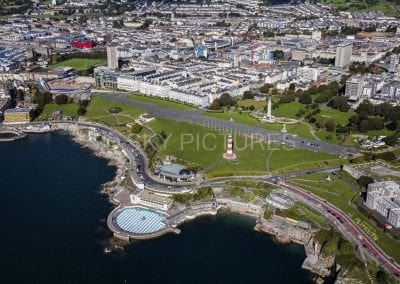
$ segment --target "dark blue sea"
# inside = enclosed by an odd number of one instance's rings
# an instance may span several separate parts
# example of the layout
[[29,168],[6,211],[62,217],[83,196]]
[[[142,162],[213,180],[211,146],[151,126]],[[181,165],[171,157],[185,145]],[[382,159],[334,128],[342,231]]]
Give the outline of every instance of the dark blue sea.
[[213,217],[204,217],[180,226],[181,234],[169,234],[157,239],[131,243],[124,250],[104,255],[103,250],[109,243],[111,236],[104,221],[113,207],[100,192],[101,184],[112,179],[116,168],[107,165],[107,161],[96,156],[73,141],[69,135],[59,133],[31,135],[22,140],[0,144],[0,227],[0,283],[204,283],[311,283],[311,275],[300,268],[305,255],[302,247],[297,245],[282,245],[275,243],[271,237],[253,230],[254,220],[234,214],[221,213]]

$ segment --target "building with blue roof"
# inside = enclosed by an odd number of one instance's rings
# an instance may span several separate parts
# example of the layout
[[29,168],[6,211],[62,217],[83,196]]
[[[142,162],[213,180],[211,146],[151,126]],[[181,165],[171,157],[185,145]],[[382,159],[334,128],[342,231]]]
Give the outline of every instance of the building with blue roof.
[[188,180],[193,179],[195,178],[195,174],[194,172],[189,170],[186,166],[178,164],[167,164],[169,165],[164,165],[160,168],[159,172],[159,176],[165,179],[167,179],[175,181],[184,181]]

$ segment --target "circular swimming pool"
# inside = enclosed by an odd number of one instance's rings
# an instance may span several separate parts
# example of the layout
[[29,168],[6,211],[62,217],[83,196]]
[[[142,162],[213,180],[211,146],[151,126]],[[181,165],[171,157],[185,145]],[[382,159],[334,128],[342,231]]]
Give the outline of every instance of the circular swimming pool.
[[166,228],[166,224],[164,222],[167,216],[167,215],[148,209],[140,207],[129,207],[119,210],[115,215],[114,224],[124,231],[134,234],[151,234]]

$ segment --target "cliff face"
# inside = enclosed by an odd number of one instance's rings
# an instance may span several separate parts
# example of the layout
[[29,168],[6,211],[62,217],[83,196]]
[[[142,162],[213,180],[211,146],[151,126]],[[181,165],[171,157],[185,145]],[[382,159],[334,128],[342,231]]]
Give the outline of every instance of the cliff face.
[[308,270],[314,274],[315,274],[314,281],[318,283],[323,283],[325,278],[330,277],[335,266],[335,258],[332,256],[324,257],[321,252],[321,246],[314,237],[314,235],[317,230],[309,229],[305,229],[292,224],[283,220],[277,220],[273,218],[269,220],[262,219],[258,219],[255,229],[275,236],[277,240],[283,243],[295,242],[304,245],[305,251],[307,257],[303,263],[301,268]]

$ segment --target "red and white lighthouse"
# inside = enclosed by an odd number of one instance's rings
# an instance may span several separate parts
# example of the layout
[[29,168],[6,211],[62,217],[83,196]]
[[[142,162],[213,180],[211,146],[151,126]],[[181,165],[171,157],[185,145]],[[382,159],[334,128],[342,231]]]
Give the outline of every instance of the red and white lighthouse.
[[233,152],[233,140],[231,135],[229,135],[227,141],[227,149],[226,153],[224,153],[223,157],[229,160],[236,159],[236,156]]

